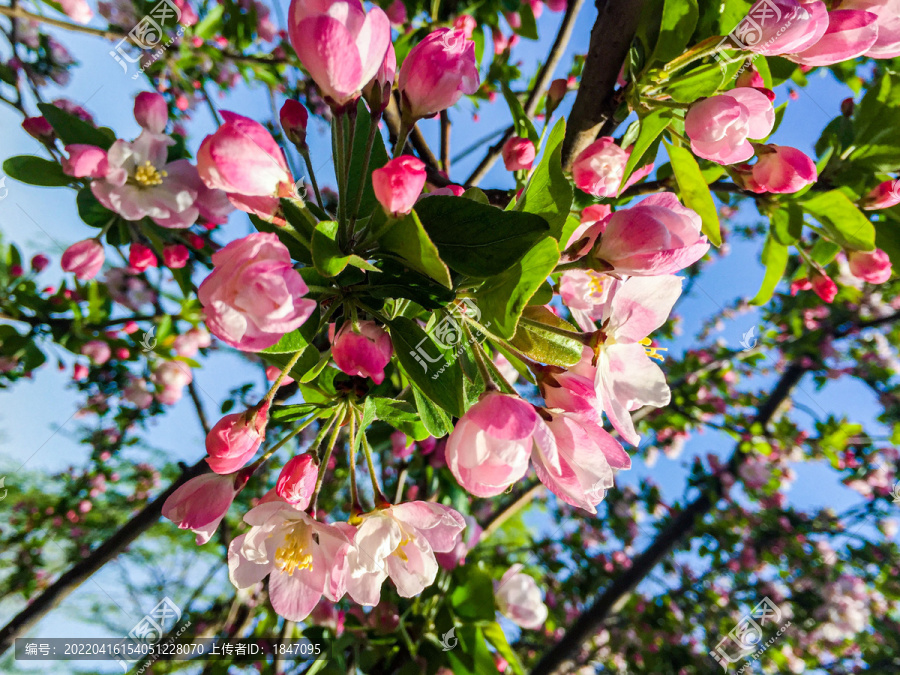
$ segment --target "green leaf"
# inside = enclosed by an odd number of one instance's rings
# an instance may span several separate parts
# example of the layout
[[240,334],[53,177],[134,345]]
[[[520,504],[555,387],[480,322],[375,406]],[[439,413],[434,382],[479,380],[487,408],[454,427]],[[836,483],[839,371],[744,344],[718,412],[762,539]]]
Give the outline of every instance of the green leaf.
[[696,27],[699,17],[699,8],[696,0],[666,0],[664,6],[660,28],[660,33],[652,56],[648,63],[656,61],[666,63],[683,54]]
[[711,96],[730,81],[743,62],[739,59],[722,68],[718,61],[696,67],[689,71],[684,75],[674,78],[664,91],[674,100],[680,103],[693,103],[701,98]]
[[269,413],[269,418],[274,421],[285,422],[291,421],[305,417],[320,408],[319,404],[303,403],[297,404],[278,406],[273,406]]
[[480,567],[466,565],[463,569],[459,567],[453,576],[455,582],[450,597],[450,604],[455,614],[466,621],[494,621],[496,614],[496,610],[494,602],[493,580],[489,573]]
[[507,271],[488,280],[475,294],[476,305],[481,309],[485,325],[490,327],[493,333],[505,338],[511,338],[515,333],[519,318],[531,298],[552,272],[559,260],[559,251],[555,240],[551,237],[546,237],[532,248],[522,259]]
[[5,174],[21,182],[32,185],[50,187],[69,186],[75,179],[63,173],[62,168],[59,163],[35,156],[24,155],[9,158],[3,162],[3,170]]
[[495,621],[487,625],[482,626],[481,629],[486,639],[496,650],[498,654],[506,660],[516,675],[524,675],[524,668],[516,653],[509,644],[500,624]]
[[534,214],[515,211],[505,211],[460,197],[446,196],[434,196],[420,201],[416,206],[416,212],[431,240],[436,245],[442,259],[452,270],[475,277],[489,277],[503,272],[519,260],[535,243],[549,232],[549,225],[545,219]]
[[699,214],[702,220],[702,230],[714,246],[719,247],[722,243],[718,214],[708,185],[704,179],[698,163],[689,150],[678,146],[674,146],[666,143],[675,177],[678,183],[682,198],[686,206]]
[[312,238],[317,221],[311,212],[307,209],[303,203],[292,199],[282,198],[280,201],[282,212],[289,226],[294,229],[289,233],[308,248],[310,247]]
[[417,410],[423,425],[430,435],[436,438],[441,438],[447,435],[452,431],[453,427],[451,420],[447,413],[436,405],[414,385],[412,389]]
[[456,648],[446,652],[446,657],[450,664],[450,669],[454,675],[482,675],[489,673],[496,672],[496,666],[491,653],[487,647],[487,643],[478,626],[471,624],[466,624],[456,629],[456,636],[459,642]]
[[756,296],[751,300],[751,304],[759,306],[768,303],[773,296],[776,288],[783,277],[787,267],[788,259],[788,247],[778,241],[773,232],[768,236],[762,252],[761,261],[766,268],[763,282]]
[[432,242],[415,212],[411,212],[393,225],[379,240],[384,251],[395,254],[405,264],[411,268],[433,279],[448,288],[452,287],[449,271],[445,264],[441,261],[437,248]]
[[79,215],[84,222],[93,227],[104,227],[113,219],[119,217],[115,213],[105,208],[96,198],[91,191],[90,187],[85,187],[78,191],[76,199],[76,203]]
[[339,274],[349,263],[349,256],[342,252],[337,242],[338,223],[334,221],[324,221],[317,224],[312,236],[311,246],[313,262],[316,270],[327,277],[333,277]]
[[900,125],[900,76],[888,72],[882,75],[876,85],[870,87],[854,112],[854,136],[856,149],[851,154],[848,161],[856,167],[871,171],[892,172],[900,169],[900,134],[896,133]]
[[318,305],[315,310],[300,328],[286,334],[274,345],[263,350],[262,353],[273,354],[289,353],[293,354],[306,348],[316,335],[319,325],[320,317]]
[[520,24],[518,28],[514,28],[515,33],[527,39],[534,40],[538,40],[538,35],[535,17],[530,5],[526,2],[519,5],[518,12],[521,18]]
[[108,128],[97,128],[82,119],[51,104],[43,103],[37,106],[64,145],[77,144],[93,145],[106,150],[115,142],[117,136]]
[[538,362],[568,368],[581,361],[583,345],[578,341],[541,328],[541,324],[576,332],[580,329],[558,317],[545,307],[539,306],[528,306],[524,310],[515,335],[510,342],[515,348],[526,356]]
[[801,208],[794,202],[790,202],[785,205],[782,205],[771,213],[771,227],[772,234],[778,242],[786,246],[794,244],[800,237],[802,233],[803,224],[803,214]]
[[515,210],[540,216],[546,220],[550,227],[549,235],[564,243],[561,237],[564,225],[569,214],[573,198],[573,188],[562,169],[561,162],[562,146],[566,132],[565,120],[561,119],[556,124],[547,139],[541,160],[533,172],[521,196],[515,206]]
[[[371,125],[371,116],[365,106],[361,98],[358,103],[353,149],[351,158],[347,194],[351,196],[351,200],[355,200],[362,179],[364,189],[360,205],[359,215],[366,215],[381,207],[375,196],[371,178],[372,172],[384,166],[390,160],[381,135],[376,129],[373,141],[370,161],[367,170],[363,174],[363,165],[366,145]],[[349,208],[353,208],[353,204],[348,200]]]
[[872,251],[875,247],[875,228],[869,220],[849,198],[842,191],[835,190],[819,194],[802,202],[801,207],[824,226],[830,238],[843,247],[853,250]]
[[421,416],[416,407],[408,401],[381,397],[373,397],[376,418],[383,421],[417,440],[423,440],[431,435],[422,421]]
[[651,146],[659,147],[655,144],[659,137],[668,126],[674,117],[668,110],[656,110],[640,120],[640,130],[631,154],[625,167],[620,189],[620,193],[635,170],[641,163]]
[[526,115],[523,107],[517,96],[513,93],[505,82],[501,82],[502,91],[509,107],[513,118],[515,133],[519,137],[528,139],[537,147],[540,143],[540,138],[530,118]]
[[876,223],[876,246],[887,253],[896,271],[900,271],[900,223],[892,220],[888,220]]
[[463,374],[454,350],[439,346],[431,336],[427,334],[413,321],[404,317],[399,317],[390,323],[389,327],[395,353],[402,369],[407,376],[426,396],[452,415],[460,417],[464,412]]

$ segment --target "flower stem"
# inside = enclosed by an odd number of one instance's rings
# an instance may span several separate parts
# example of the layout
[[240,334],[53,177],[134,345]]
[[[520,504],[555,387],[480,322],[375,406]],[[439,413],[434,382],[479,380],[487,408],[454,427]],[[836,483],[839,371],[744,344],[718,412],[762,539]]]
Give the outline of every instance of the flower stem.
[[248,468],[252,469],[251,474],[255,471],[276,452],[285,445],[318,418],[319,413],[315,413],[309,418],[300,423],[293,429],[282,439],[266,452]]
[[319,207],[324,210],[324,203],[320,193],[315,174],[308,149],[301,151],[301,153],[304,159],[317,201]]
[[361,431],[362,435],[362,444],[368,467],[374,495],[376,506],[390,504],[389,500],[385,496],[381,488],[377,477],[372,455],[372,451],[369,445],[365,431]]
[[401,121],[400,128],[398,134],[397,141],[393,150],[392,156],[395,158],[401,155],[405,146],[408,137],[411,130],[411,128],[405,121]]
[[[316,483],[311,501],[311,509],[308,511],[314,516],[315,512],[316,514],[318,497],[323,482],[330,458],[337,441],[341,428],[340,424],[337,424],[338,415],[332,416],[330,427],[333,423],[334,429],[330,438],[323,458],[320,464]],[[338,414],[342,415],[347,412],[347,406],[340,406]]]
[[303,352],[302,350],[295,353],[291,358],[271,387],[263,401],[270,403],[274,397],[277,391],[287,374],[298,361]]
[[375,136],[378,132],[378,124],[382,114],[378,112],[371,116],[369,131],[367,139],[361,171],[359,177],[359,183],[352,210],[350,216],[350,224],[348,228],[348,234],[352,236],[353,232],[353,226],[359,215],[359,211],[366,185],[366,178],[373,148]]
[[467,339],[472,346],[477,368],[485,382],[485,387],[486,391],[497,391],[498,387],[494,380],[493,376],[485,361],[485,355],[481,344],[473,338],[471,330],[468,324],[464,323],[463,329]]

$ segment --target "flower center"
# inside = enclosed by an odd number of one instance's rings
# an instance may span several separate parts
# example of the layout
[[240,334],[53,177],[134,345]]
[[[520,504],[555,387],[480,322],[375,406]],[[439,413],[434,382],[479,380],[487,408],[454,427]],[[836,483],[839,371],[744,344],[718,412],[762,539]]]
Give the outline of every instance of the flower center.
[[403,537],[399,543],[397,547],[392,554],[397,556],[404,562],[408,562],[408,557],[403,549],[406,545],[411,544],[412,538],[405,533],[404,533]]
[[301,522],[294,526],[285,536],[284,545],[276,550],[275,557],[275,563],[277,568],[291,576],[296,569],[304,570],[311,570],[313,557],[310,551],[312,547],[312,540],[309,526]]
[[157,186],[163,184],[163,178],[167,177],[167,172],[156,169],[149,160],[137,168],[134,174],[134,180],[140,185],[146,187]]
[[602,279],[601,275],[594,273],[591,270],[589,273],[590,283],[590,287],[592,295],[597,296],[602,296],[603,290]]
[[639,341],[644,347],[646,353],[651,359],[655,359],[661,362],[664,360],[664,356],[660,352],[667,351],[667,348],[651,347],[651,341],[649,337],[646,337]]

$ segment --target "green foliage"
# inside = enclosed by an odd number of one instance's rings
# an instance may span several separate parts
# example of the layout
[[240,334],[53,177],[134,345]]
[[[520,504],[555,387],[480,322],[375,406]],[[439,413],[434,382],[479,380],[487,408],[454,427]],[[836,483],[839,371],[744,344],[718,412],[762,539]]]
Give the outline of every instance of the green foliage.
[[63,173],[61,165],[56,162],[34,156],[17,156],[6,159],[2,164],[4,173],[13,178],[27,184],[39,186],[50,187],[69,186],[75,179]]

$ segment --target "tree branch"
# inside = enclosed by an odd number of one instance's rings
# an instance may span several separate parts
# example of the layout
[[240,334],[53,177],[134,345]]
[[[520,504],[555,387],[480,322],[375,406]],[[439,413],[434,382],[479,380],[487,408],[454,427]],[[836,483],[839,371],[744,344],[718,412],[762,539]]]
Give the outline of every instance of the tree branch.
[[618,77],[636,31],[645,0],[597,0],[598,15],[592,30],[590,44],[576,97],[567,124],[567,130],[562,152],[563,169],[568,169],[579,152],[595,140],[604,124],[612,118],[618,105],[614,90]]
[[[718,501],[722,493],[723,485],[718,477],[710,475],[710,486],[705,492],[674,517],[647,548],[633,560],[633,564],[611,583],[591,607],[580,616],[557,644],[545,654],[532,671],[532,675],[552,675],[566,661],[579,651],[583,643],[601,627],[616,605],[626,597],[650,572],[657,564],[671,552],[680,540],[694,529],[697,521],[705,516]],[[807,372],[807,368],[797,363],[792,363],[784,373],[772,393],[759,407],[752,421],[766,427],[781,404],[788,399],[793,389]],[[728,464],[729,471],[735,472],[744,459],[739,445],[735,450]]]
[[[575,21],[586,0],[570,0],[555,40],[546,57],[523,107],[526,116],[530,118],[534,116],[542,95],[552,80],[556,68],[561,60],[570,40],[574,29]],[[500,155],[504,144],[512,137],[515,130],[515,126],[510,126],[496,144],[490,147],[486,155],[465,183],[475,186],[483,179]]]

